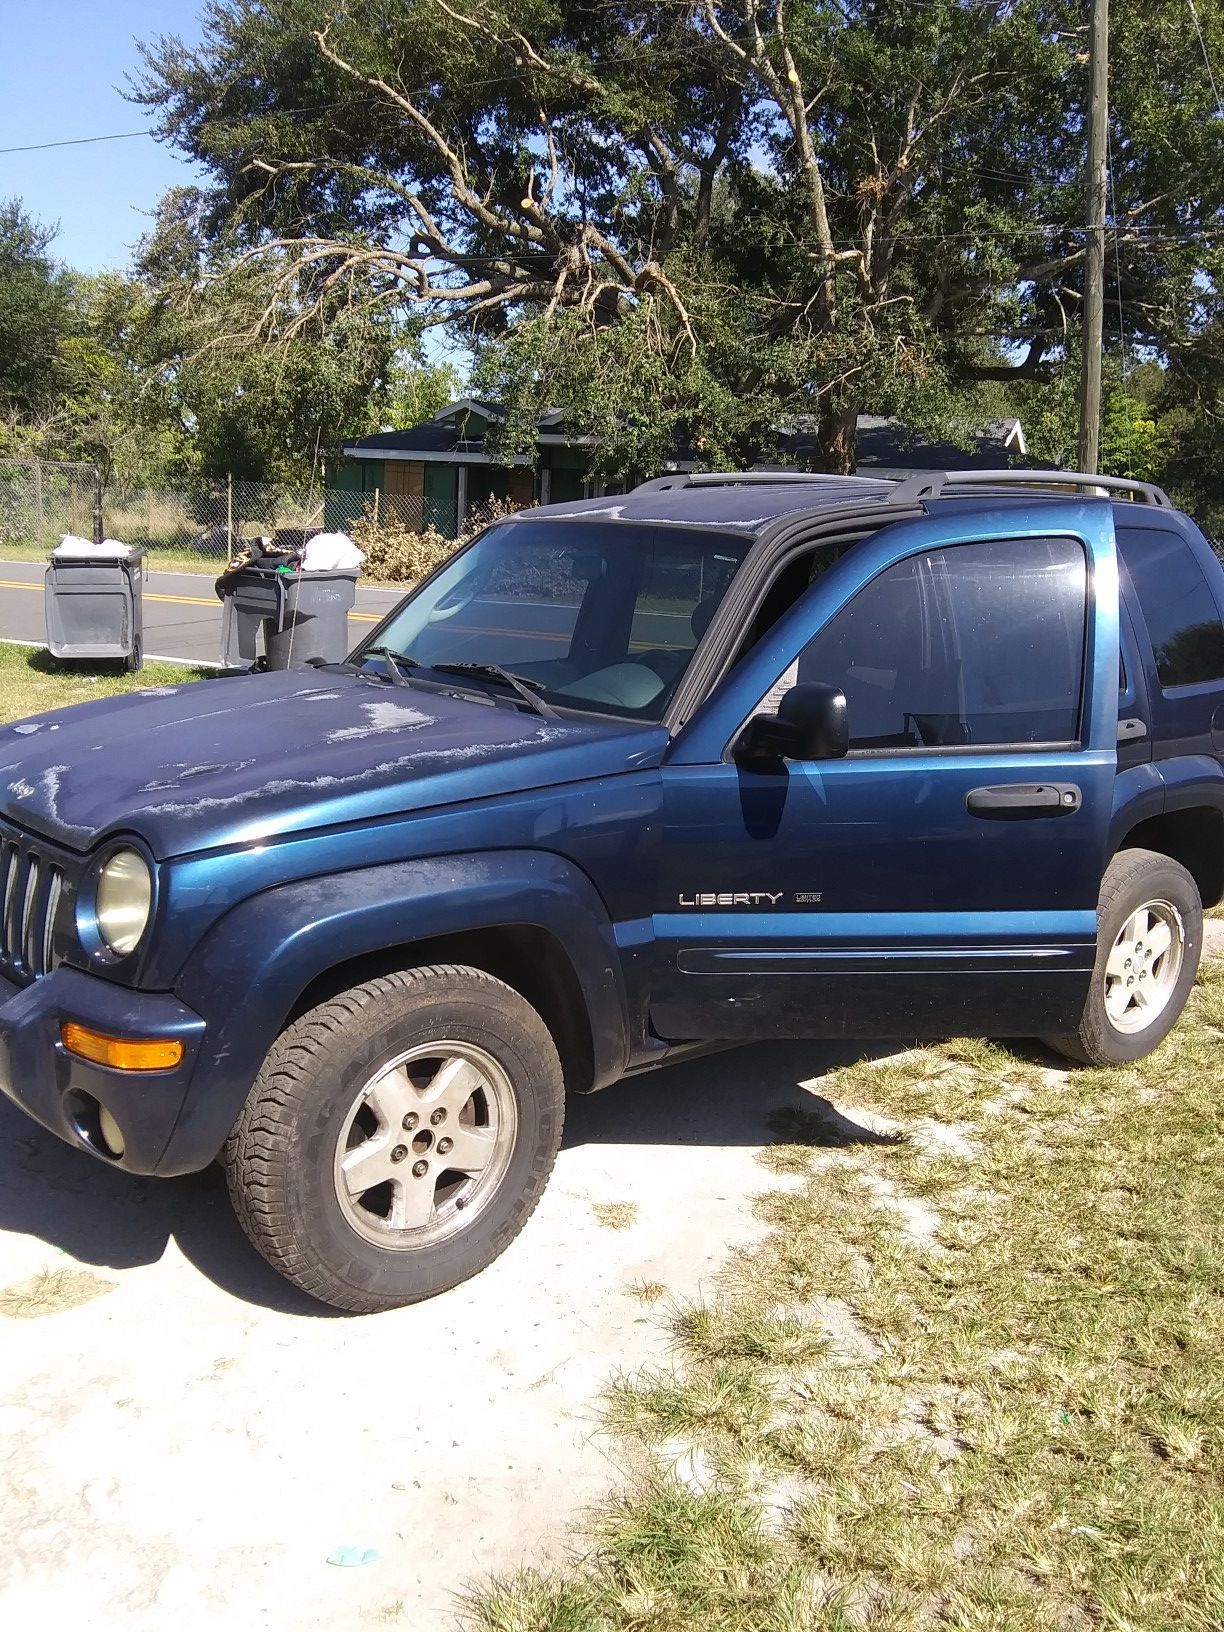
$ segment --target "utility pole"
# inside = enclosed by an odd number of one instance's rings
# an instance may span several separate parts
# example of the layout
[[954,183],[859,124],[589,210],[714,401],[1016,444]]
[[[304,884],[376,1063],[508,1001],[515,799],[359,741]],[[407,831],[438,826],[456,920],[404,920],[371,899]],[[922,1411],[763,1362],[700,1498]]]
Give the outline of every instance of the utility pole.
[[1108,0],[1092,0],[1090,63],[1090,96],[1088,112],[1088,169],[1084,293],[1081,338],[1078,468],[1084,473],[1097,474],[1099,461],[1102,373],[1108,95],[1109,38],[1108,27]]

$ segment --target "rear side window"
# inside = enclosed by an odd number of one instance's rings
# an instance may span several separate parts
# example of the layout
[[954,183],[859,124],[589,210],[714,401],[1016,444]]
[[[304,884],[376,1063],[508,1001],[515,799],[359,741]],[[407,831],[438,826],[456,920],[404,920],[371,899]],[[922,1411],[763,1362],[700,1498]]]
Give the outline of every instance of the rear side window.
[[1119,549],[1148,628],[1160,683],[1166,689],[1224,679],[1224,626],[1206,578],[1186,538],[1172,531],[1122,528],[1117,532]]
[[823,680],[846,692],[852,749],[1023,745],[1078,740],[1087,600],[1087,567],[1082,546],[1068,538],[989,541],[946,548],[896,563],[873,580],[809,643],[786,682]]

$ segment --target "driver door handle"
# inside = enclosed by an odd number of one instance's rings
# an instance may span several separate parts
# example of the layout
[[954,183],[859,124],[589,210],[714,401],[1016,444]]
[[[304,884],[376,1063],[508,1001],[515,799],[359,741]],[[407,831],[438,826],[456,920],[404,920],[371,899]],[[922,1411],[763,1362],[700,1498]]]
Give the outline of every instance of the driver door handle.
[[970,814],[986,819],[1009,819],[1052,817],[1072,813],[1080,808],[1082,797],[1080,788],[1073,784],[1035,783],[1014,783],[975,788],[966,795],[966,809]]

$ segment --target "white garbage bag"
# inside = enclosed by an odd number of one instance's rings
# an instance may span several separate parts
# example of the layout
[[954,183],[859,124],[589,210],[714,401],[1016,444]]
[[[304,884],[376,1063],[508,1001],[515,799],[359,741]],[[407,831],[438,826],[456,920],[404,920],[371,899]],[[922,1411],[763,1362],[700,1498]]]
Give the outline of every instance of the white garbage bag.
[[127,559],[133,552],[130,546],[117,540],[106,539],[100,544],[96,544],[91,540],[69,533],[60,536],[60,542],[52,553],[54,558],[65,559],[88,557],[94,559]]
[[359,567],[367,557],[347,534],[337,531],[318,533],[308,540],[304,548],[301,566],[303,571],[322,571],[351,570]]

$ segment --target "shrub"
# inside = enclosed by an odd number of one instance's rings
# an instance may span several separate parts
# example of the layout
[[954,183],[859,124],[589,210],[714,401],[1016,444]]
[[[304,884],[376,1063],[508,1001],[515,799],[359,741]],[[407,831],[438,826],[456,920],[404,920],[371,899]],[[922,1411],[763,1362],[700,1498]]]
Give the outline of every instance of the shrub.
[[392,517],[375,518],[370,513],[355,521],[348,529],[350,536],[367,557],[363,572],[368,577],[394,583],[411,583],[430,573],[460,547],[489,525],[514,512],[520,506],[495,500],[469,514],[462,531],[456,539],[447,538],[432,524],[420,529]]

